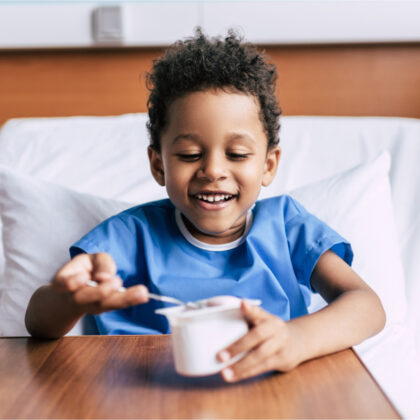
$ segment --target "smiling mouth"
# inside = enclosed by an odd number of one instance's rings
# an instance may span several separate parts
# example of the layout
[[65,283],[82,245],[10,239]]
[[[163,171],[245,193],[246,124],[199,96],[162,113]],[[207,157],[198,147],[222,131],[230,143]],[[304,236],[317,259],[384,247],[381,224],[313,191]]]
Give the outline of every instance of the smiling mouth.
[[204,193],[198,193],[193,195],[192,197],[198,200],[206,203],[215,204],[227,202],[235,198],[238,195],[232,194],[218,192],[216,193],[208,193],[202,192]]

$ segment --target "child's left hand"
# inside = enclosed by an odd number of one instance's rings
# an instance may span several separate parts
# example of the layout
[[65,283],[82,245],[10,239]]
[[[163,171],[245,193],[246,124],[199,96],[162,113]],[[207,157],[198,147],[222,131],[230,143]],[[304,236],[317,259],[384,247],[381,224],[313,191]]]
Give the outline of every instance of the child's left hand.
[[298,365],[301,361],[298,356],[298,345],[299,341],[294,326],[273,315],[259,307],[249,304],[243,300],[241,306],[245,317],[250,325],[250,329],[248,333],[224,350],[219,353],[218,357],[220,361],[226,362],[237,355],[243,352],[247,352],[247,354],[237,362],[224,369],[222,372],[223,379],[229,382],[234,382],[255,376],[272,370],[283,371],[289,371]]

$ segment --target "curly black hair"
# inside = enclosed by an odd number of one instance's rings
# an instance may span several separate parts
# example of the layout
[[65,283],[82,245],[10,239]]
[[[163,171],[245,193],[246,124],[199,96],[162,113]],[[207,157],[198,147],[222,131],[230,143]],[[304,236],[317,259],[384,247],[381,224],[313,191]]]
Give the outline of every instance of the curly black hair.
[[268,139],[268,149],[279,143],[279,117],[281,113],[275,94],[275,82],[277,78],[277,72],[275,66],[267,62],[263,53],[258,51],[256,47],[249,43],[245,43],[233,30],[229,30],[226,38],[209,38],[197,27],[194,37],[175,42],[166,51],[163,56],[153,61],[153,66],[151,72],[146,74],[147,87],[151,92],[147,103],[149,118],[147,125],[150,136],[150,146],[160,152],[160,137],[168,121],[168,109],[173,101],[189,93],[211,89],[222,89],[229,92],[239,92],[251,95],[257,99],[260,106],[260,117]]

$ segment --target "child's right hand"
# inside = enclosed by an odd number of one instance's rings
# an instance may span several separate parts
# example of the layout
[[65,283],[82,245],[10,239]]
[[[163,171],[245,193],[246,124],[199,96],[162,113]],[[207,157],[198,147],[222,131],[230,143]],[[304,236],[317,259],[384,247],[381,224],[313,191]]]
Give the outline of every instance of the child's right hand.
[[[110,255],[106,253],[99,253],[95,254],[82,254],[78,255],[68,262],[57,272],[52,281],[51,285],[54,290],[59,293],[67,294],[70,300],[80,312],[81,314],[85,313],[96,314],[111,310],[122,309],[134,305],[145,303],[148,301],[147,288],[142,285],[135,286],[125,289],[121,289],[122,283],[121,279],[116,276],[116,266],[114,261]],[[95,281],[98,285],[96,288],[88,285],[91,280]]]

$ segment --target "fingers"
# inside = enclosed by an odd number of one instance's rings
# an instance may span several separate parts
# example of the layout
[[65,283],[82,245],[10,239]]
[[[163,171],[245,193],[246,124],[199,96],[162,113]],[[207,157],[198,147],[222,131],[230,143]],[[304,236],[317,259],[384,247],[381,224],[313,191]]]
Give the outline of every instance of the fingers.
[[93,268],[91,256],[87,254],[80,254],[65,264],[56,274],[51,282],[52,286],[56,291],[63,292],[73,292],[87,283],[87,281],[91,279],[92,266]]
[[131,287],[126,289],[122,288],[122,280],[116,274],[116,266],[114,261],[110,255],[106,253],[98,253],[96,254],[80,254],[64,265],[56,274],[51,282],[53,289],[61,293],[68,293],[71,300],[75,304],[86,313],[99,313],[110,310],[121,309],[134,305],[148,302],[148,292],[146,287],[142,285]]
[[117,292],[112,294],[101,302],[101,309],[106,311],[110,310],[121,309],[131,306],[148,302],[148,291],[146,287],[142,285],[139,285],[128,288],[123,292]]
[[73,292],[86,285],[89,280],[93,280],[99,283],[111,281],[115,278],[116,270],[116,266],[114,261],[110,255],[106,253],[98,253],[96,254],[81,254],[76,256],[68,262],[57,272],[52,281],[52,285],[56,291],[67,292]]
[[251,325],[250,331],[244,336],[218,354],[219,361],[227,362],[239,355],[245,353],[245,356],[238,361],[222,371],[222,376],[226,381],[233,382],[254,376],[274,369],[284,371],[290,370],[293,366],[292,358],[290,356],[290,348],[289,329],[288,324],[279,318],[265,311],[259,307],[252,306],[244,302],[242,306],[245,317]]
[[230,360],[238,355],[242,353],[247,352],[257,347],[263,342],[268,340],[274,335],[273,326],[271,323],[267,322],[259,325],[259,326],[252,329],[245,335],[220,353],[219,358],[222,361],[226,362]]
[[116,277],[111,278],[106,281],[99,283],[94,282],[95,288],[89,285],[85,285],[77,290],[73,295],[73,299],[77,304],[82,305],[100,301],[104,299],[114,292],[117,292],[120,287],[122,286],[122,282],[120,278],[115,276]]
[[245,301],[243,301],[241,306],[245,317],[252,327],[248,334],[247,334],[238,340],[222,352],[221,357],[225,362],[227,358],[232,358],[241,353],[249,350],[255,347],[260,343],[268,339],[276,333],[276,326],[271,325],[273,321],[279,324],[278,328],[281,328],[284,323],[281,319],[276,317],[259,307],[249,304]]
[[253,305],[249,303],[244,299],[241,303],[241,308],[244,316],[247,321],[252,325],[257,325],[269,319],[272,315],[257,305]]
[[86,306],[86,311],[95,314],[111,310],[122,309],[134,305],[145,303],[148,301],[147,288],[142,285],[135,286],[128,288],[123,291],[120,290],[121,285],[121,281],[117,282],[115,280],[100,284],[96,287],[85,287],[81,289],[74,294],[74,300],[77,304]]
[[249,353],[236,363],[222,370],[222,375],[226,382],[235,382],[248,378],[273,370],[277,369],[277,358],[274,356],[276,352],[276,344],[274,339],[270,339]]
[[92,279],[99,282],[108,281],[116,276],[116,265],[113,259],[109,254],[105,253],[97,253],[95,254],[91,254],[90,256],[92,263]]

